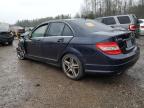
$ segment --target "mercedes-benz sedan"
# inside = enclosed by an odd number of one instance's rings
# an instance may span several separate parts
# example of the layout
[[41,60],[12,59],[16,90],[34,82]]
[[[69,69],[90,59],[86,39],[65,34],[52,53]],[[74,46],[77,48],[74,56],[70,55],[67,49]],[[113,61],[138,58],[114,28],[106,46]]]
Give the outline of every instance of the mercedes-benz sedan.
[[127,69],[134,64],[135,64],[139,57],[140,51],[135,41],[135,37],[133,35],[130,31],[123,31],[115,30],[110,27],[92,20],[84,19],[72,19],[68,20],[56,20],[45,22],[34,28],[30,34],[21,38],[19,42],[17,50],[17,54],[19,59],[23,59],[27,58],[59,66],[61,66],[64,72],[68,77],[72,79],[77,80],[83,77],[87,73],[106,73],[104,74],[117,73],[122,72]]

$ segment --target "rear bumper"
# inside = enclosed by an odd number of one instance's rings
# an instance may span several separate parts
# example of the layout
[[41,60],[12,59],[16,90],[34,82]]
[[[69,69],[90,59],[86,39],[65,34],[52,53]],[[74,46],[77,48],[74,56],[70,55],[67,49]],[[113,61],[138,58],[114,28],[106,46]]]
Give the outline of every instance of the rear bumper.
[[97,64],[86,64],[85,67],[85,72],[88,73],[102,73],[107,74],[114,73],[118,73],[120,72],[128,69],[136,63],[139,58],[140,54],[140,51],[138,47],[135,53],[135,54],[130,57],[127,57],[131,59],[126,59],[126,58],[122,60],[122,58],[120,61],[120,59],[115,62],[119,63],[115,65],[114,63],[113,65],[111,61],[108,66],[108,63],[107,65],[103,65],[99,64],[101,65]]

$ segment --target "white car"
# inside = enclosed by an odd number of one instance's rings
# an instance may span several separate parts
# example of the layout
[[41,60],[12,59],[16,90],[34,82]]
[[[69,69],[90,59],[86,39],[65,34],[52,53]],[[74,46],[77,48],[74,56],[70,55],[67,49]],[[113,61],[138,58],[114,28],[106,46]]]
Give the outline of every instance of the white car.
[[140,35],[144,35],[144,19],[139,19],[140,27]]

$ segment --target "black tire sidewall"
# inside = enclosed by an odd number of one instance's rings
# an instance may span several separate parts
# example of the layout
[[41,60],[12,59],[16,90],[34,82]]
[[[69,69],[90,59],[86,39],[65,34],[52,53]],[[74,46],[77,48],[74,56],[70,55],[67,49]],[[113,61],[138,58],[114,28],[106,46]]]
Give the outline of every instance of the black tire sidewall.
[[13,43],[13,41],[8,42],[9,45],[12,45]]

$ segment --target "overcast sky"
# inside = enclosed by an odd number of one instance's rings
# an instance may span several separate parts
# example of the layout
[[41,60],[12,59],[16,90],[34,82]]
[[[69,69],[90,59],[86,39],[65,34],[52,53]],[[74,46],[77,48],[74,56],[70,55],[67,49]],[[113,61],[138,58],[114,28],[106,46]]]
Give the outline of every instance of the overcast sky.
[[62,14],[71,14],[73,16],[78,12],[79,12],[81,5],[83,2],[83,0],[1,0],[0,5],[0,22],[6,22],[12,24],[16,22],[17,20],[30,19],[34,19],[38,18],[54,16]]

